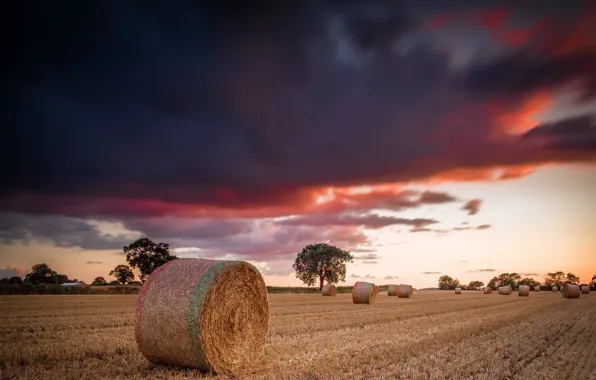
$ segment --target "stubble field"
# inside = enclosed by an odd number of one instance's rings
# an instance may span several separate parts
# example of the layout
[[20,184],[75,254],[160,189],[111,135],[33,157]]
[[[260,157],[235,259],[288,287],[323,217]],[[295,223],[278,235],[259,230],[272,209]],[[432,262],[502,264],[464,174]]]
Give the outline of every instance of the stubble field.
[[[419,291],[409,300],[380,294],[375,305],[353,305],[349,294],[327,297],[303,294],[270,294],[270,336],[265,358],[254,365],[254,373],[240,378],[253,379],[578,379],[587,380],[596,379],[596,294],[571,300],[549,292],[533,293],[529,297],[485,295],[480,292],[465,292],[461,295],[437,291]],[[141,379],[174,379],[211,377],[200,372],[152,365],[138,353],[134,336],[134,312],[136,295],[69,295],[65,296],[0,296],[0,379]]]

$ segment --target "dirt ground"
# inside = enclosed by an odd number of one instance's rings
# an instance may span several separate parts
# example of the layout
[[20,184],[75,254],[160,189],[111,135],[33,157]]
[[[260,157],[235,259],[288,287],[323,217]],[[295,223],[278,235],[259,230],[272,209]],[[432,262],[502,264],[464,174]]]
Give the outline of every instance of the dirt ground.
[[[350,293],[328,298],[311,294],[270,294],[270,336],[265,358],[254,364],[254,373],[240,378],[255,379],[560,379],[596,380],[596,294],[569,300],[550,292],[532,293],[529,297],[486,295],[481,292],[465,292],[461,295],[438,291],[417,291],[411,299],[400,299],[380,293],[374,305],[353,305]],[[46,296],[0,296],[0,379],[180,379],[212,376],[200,372],[153,365],[138,353],[134,336],[134,311],[136,295],[50,295]]]

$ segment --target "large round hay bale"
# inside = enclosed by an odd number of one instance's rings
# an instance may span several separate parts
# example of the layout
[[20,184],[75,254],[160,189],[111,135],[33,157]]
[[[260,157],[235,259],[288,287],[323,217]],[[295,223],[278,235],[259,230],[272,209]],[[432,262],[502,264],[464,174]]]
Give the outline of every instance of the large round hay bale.
[[536,292],[540,292],[540,286],[534,286],[534,291]]
[[508,286],[499,287],[499,294],[502,295],[510,295],[512,292],[512,287],[508,285]]
[[372,304],[376,298],[375,288],[375,284],[366,282],[356,282],[353,287],[352,292],[353,303],[357,304],[362,303],[368,304]]
[[580,296],[580,287],[577,285],[569,284],[565,284],[567,285],[564,285],[561,291],[563,299],[564,298],[569,298],[567,299],[575,298],[579,298]]
[[398,297],[401,298],[409,298],[412,296],[413,290],[412,285],[400,284],[398,288]]
[[488,287],[485,287],[483,290],[484,294],[492,294],[493,291],[492,288]]
[[462,289],[460,288],[455,288],[455,294],[462,294]]
[[589,295],[590,293],[590,287],[585,285],[583,286],[581,286],[581,293],[584,294]]
[[558,287],[556,286],[552,286],[552,291],[554,292],[558,292]]
[[178,259],[169,262],[154,270],[142,287],[137,299],[135,334],[138,349],[146,359],[154,363],[180,367],[195,368],[222,374],[238,374],[248,362],[260,358],[268,337],[269,309],[266,285],[259,271],[251,264],[241,261],[226,261],[202,259]]
[[522,285],[520,285],[518,289],[518,296],[528,297],[530,294],[530,286]]
[[388,296],[398,296],[398,292],[399,286],[397,285],[391,284],[393,285],[388,285],[387,290]]
[[323,286],[322,291],[322,295],[325,296],[336,296],[338,292],[338,288],[331,284],[327,284]]

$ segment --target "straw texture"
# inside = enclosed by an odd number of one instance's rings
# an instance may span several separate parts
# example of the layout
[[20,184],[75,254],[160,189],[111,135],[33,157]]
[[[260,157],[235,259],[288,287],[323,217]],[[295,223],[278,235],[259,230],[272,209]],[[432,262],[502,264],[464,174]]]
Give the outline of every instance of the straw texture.
[[398,297],[401,298],[409,298],[412,296],[413,290],[412,285],[400,284],[398,288]]
[[380,287],[376,285],[375,284],[374,291],[375,289],[375,293],[377,296],[380,292]]
[[371,304],[375,301],[376,297],[375,288],[375,284],[366,282],[356,282],[353,287],[352,292],[353,303],[358,304],[360,303]]
[[492,294],[493,291],[492,288],[488,287],[485,287],[483,291],[485,295],[486,294]]
[[540,286],[534,286],[534,291],[536,292],[540,292]]
[[512,287],[508,285],[508,286],[499,287],[499,294],[502,295],[510,295],[512,292]]
[[327,284],[323,286],[322,291],[322,295],[325,296],[336,296],[338,292],[338,290],[336,286],[329,284]]
[[460,288],[455,288],[455,294],[462,294],[462,289]]
[[581,286],[581,293],[584,294],[589,295],[590,293],[590,288],[591,287],[583,285],[585,286]]
[[393,285],[388,285],[387,290],[388,296],[398,296],[398,290],[399,286],[397,285],[391,284]]
[[569,298],[567,299],[575,298],[579,298],[580,296],[580,288],[578,285],[566,284],[568,285],[564,285],[561,291],[563,299],[564,298]]
[[268,298],[264,281],[258,270],[248,263],[240,261],[225,261],[201,259],[177,259],[161,266],[153,272],[143,286],[137,300],[135,328],[136,339],[139,350],[149,361],[158,364],[201,369],[222,374],[238,374],[251,361],[258,358],[263,352],[267,337],[269,318]]
[[518,289],[518,296],[528,297],[530,294],[530,286],[522,285],[520,285]]

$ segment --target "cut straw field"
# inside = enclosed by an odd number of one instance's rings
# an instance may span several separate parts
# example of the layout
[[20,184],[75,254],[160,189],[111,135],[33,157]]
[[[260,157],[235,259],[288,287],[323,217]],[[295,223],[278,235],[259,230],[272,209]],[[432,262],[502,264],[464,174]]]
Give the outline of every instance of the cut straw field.
[[[253,379],[591,379],[596,379],[596,294],[582,296],[578,299],[564,299],[558,292],[531,293],[529,297],[507,296],[464,291],[460,296],[450,291],[418,291],[410,298],[389,297],[386,292],[380,293],[373,304],[353,304],[351,294],[342,294],[332,297],[310,294],[269,294],[271,319],[265,359],[254,363],[253,373],[240,378]],[[0,296],[0,379],[109,379],[134,379],[149,378],[172,379],[211,377],[196,370],[175,369],[151,364],[138,351],[134,333],[136,295],[67,295],[63,296]]]

